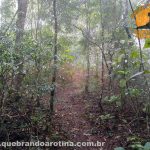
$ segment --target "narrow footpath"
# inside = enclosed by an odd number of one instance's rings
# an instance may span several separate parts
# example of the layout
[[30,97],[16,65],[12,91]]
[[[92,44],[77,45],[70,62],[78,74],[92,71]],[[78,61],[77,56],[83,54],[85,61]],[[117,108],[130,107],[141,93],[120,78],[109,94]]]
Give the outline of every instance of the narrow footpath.
[[[88,141],[96,143],[98,141],[99,141],[103,142],[102,137],[96,135],[92,135],[91,132],[93,127],[92,126],[86,117],[87,109],[88,103],[86,99],[85,101],[81,93],[83,91],[82,90],[81,86],[84,80],[84,74],[81,72],[77,72],[73,77],[73,81],[69,87],[68,85],[68,87],[58,91],[58,101],[56,104],[56,112],[55,117],[59,116],[60,120],[59,121],[61,124],[62,129],[68,134],[69,138],[70,141],[77,142],[86,142]],[[75,150],[103,150],[99,147],[84,147],[76,148],[78,147],[72,149]],[[69,150],[72,148],[67,148],[67,150]],[[62,150],[65,148],[61,148]]]

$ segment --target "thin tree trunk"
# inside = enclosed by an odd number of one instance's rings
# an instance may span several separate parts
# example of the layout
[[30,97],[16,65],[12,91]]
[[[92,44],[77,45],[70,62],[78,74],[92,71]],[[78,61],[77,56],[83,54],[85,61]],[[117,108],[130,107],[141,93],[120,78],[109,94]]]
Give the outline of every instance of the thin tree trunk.
[[96,62],[95,60],[96,66],[96,71],[95,76],[97,80],[99,77],[99,54],[97,48],[95,54],[95,58]]
[[[39,108],[41,104],[40,103],[40,98],[38,94],[39,92],[38,86],[40,78],[41,65],[40,67],[41,58],[36,58],[38,59],[35,59],[36,74],[36,99],[37,105]],[[38,8],[37,11],[37,17],[36,15],[37,18],[36,27],[35,31],[36,29],[35,36],[36,41],[38,41],[38,45],[41,47],[39,39],[40,35],[39,36],[40,24],[39,25],[40,17],[40,7],[41,9],[40,5],[40,1],[38,0],[37,1]]]
[[58,40],[57,36],[58,34],[58,30],[57,15],[57,0],[53,0],[53,5],[54,21],[54,62],[52,80],[51,92],[50,107],[50,112],[53,113],[54,111],[54,102],[55,92],[56,84],[55,86],[57,71],[57,55],[58,49],[57,44]]
[[15,63],[17,68],[17,75],[15,77],[15,82],[14,80],[15,88],[16,92],[18,92],[21,86],[21,83],[23,79],[23,58],[21,50],[21,45],[22,45],[21,43],[23,39],[24,30],[26,17],[28,2],[28,0],[18,0],[18,11],[16,25],[16,33],[15,48],[16,54],[18,54],[18,57]]
[[105,47],[104,49],[104,28],[103,21],[103,17],[102,12],[103,14],[102,9],[102,1],[100,0],[100,7],[101,21],[101,29],[102,33],[101,31],[102,43],[102,53],[103,51],[102,55],[102,59],[101,57],[102,61],[102,65],[101,76],[101,91],[99,103],[99,108],[100,106],[101,111],[103,111],[102,102],[103,98],[104,86],[104,59],[106,62],[104,51]]
[[86,43],[87,41],[86,46],[86,61],[87,63],[86,68],[87,66],[86,75],[86,79],[85,92],[88,93],[89,91],[89,85],[90,71],[90,55],[89,44],[87,40]]
[[87,66],[86,71],[86,80],[85,89],[85,93],[88,93],[89,91],[89,82],[90,78],[89,80],[90,76],[90,52],[89,39],[88,41],[90,34],[90,27],[89,12],[89,8],[87,2],[85,5],[87,11],[86,20],[86,33],[87,39],[86,37],[85,43],[86,47],[85,45],[86,55],[86,64],[87,62],[86,68]]

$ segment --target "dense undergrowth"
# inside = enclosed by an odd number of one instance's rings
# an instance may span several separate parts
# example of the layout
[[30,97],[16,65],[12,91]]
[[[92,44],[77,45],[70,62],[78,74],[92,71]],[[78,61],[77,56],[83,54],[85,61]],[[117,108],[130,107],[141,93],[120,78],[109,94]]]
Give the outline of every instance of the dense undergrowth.
[[[90,130],[90,135],[100,135],[93,138],[100,140],[99,136],[106,139],[105,150],[124,150],[150,150],[150,144],[150,66],[149,39],[138,39],[130,30],[130,26],[135,26],[136,18],[129,17],[133,12],[131,1],[115,0],[60,0],[47,1],[33,0],[1,0],[0,25],[0,142],[25,141],[53,141],[70,140],[68,135],[71,131],[64,130],[61,121],[72,120],[70,112],[63,111],[64,109],[70,111],[75,110],[75,120],[71,125],[77,127],[77,131],[82,132],[84,124],[80,130],[76,123],[86,123],[85,127]],[[81,111],[80,106],[85,111],[86,104],[88,106],[85,113]],[[133,0],[133,7],[136,11],[136,2]],[[61,112],[65,112],[66,118],[60,114]],[[82,138],[86,139],[82,134],[78,132],[78,136],[83,136]],[[137,26],[132,28],[137,29]],[[74,100],[78,101],[75,104]],[[86,122],[83,118],[86,117]],[[56,147],[53,149],[60,149]]]

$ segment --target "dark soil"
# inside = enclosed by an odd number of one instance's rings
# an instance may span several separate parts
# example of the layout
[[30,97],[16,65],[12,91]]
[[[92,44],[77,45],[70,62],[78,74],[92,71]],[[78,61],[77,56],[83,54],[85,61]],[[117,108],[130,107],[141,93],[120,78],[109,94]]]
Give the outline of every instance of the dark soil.
[[[94,142],[98,141],[103,142],[105,141],[105,145],[102,150],[112,150],[116,147],[123,147],[130,150],[129,146],[135,142],[139,141],[143,144],[150,139],[150,135],[148,135],[146,126],[145,117],[144,115],[140,117],[140,120],[135,119],[137,118],[134,112],[127,108],[123,113],[117,107],[104,104],[104,112],[102,112],[98,106],[99,98],[99,92],[96,93],[92,92],[88,94],[88,95],[82,92],[82,86],[84,82],[84,77],[83,72],[77,72],[73,77],[73,82],[68,86],[58,90],[58,100],[56,103],[56,110],[54,118],[56,124],[58,124],[61,126],[61,130],[66,134],[68,140],[75,142],[81,141],[85,142],[87,141]],[[80,149],[81,150],[99,150],[101,147],[81,147],[79,148],[74,148],[74,150]],[[100,115],[104,115],[105,114],[111,114],[114,118],[103,121],[100,119]],[[62,150],[67,148],[61,148]],[[72,148],[68,148],[68,150]],[[104,92],[107,93],[107,91]]]

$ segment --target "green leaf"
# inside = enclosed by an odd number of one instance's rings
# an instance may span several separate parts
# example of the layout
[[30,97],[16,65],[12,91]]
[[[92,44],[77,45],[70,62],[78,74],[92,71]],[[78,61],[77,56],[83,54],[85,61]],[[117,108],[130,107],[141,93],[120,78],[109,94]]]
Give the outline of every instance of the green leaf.
[[144,74],[150,74],[150,70],[144,70]]
[[105,101],[111,103],[113,103],[119,100],[119,97],[114,95],[112,96],[108,99],[108,96],[107,99],[105,97]]
[[134,59],[139,57],[139,52],[137,51],[132,51],[131,54],[131,58],[133,58]]
[[147,142],[144,146],[144,150],[150,150],[150,142]]
[[65,51],[64,49],[64,52],[69,53],[72,51],[70,49],[66,49]]
[[128,71],[120,70],[116,72],[119,74],[122,75],[126,75],[130,72]]
[[121,102],[119,101],[117,101],[116,104],[118,107],[121,107]]
[[122,59],[124,58],[124,54],[122,54],[118,57],[117,62],[120,63],[121,63]]
[[132,145],[131,144],[131,148],[140,150],[144,148],[143,147],[140,143],[138,144],[139,143]]
[[126,150],[122,147],[118,147],[113,150]]
[[150,48],[150,39],[146,39],[145,43],[144,48]]
[[126,87],[126,80],[125,79],[121,79],[119,83],[120,87],[122,88]]
[[108,114],[99,116],[100,118],[100,119],[104,121],[105,120],[109,120],[114,118],[114,116],[109,115],[111,114]]
[[140,90],[135,88],[129,88],[129,92],[131,96],[139,96],[140,94]]

